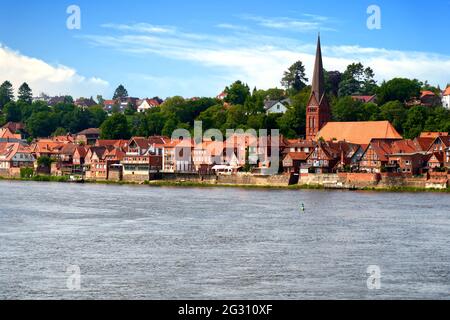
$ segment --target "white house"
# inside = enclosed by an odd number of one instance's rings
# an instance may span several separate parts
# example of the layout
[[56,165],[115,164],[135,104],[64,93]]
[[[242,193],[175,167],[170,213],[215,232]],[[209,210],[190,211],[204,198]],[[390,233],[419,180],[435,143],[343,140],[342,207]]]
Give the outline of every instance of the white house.
[[267,114],[283,114],[287,112],[289,103],[288,99],[282,101],[278,101],[272,100],[266,101],[265,105],[265,109]]
[[450,85],[444,92],[443,94],[442,103],[445,108],[450,109]]
[[160,106],[160,104],[157,100],[153,99],[145,99],[141,101],[140,102],[137,109],[138,112],[143,113],[153,108]]

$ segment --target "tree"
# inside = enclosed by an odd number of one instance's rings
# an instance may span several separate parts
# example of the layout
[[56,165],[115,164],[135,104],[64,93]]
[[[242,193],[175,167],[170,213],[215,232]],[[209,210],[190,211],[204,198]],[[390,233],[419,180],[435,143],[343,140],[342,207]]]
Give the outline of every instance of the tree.
[[20,122],[22,119],[21,110],[19,105],[13,101],[11,101],[6,104],[3,111],[5,115],[7,123],[8,122]]
[[162,135],[164,136],[171,137],[173,133],[177,128],[178,130],[178,124],[177,120],[173,117],[171,117],[171,118],[167,120],[162,130]]
[[33,99],[32,91],[28,85],[27,83],[23,83],[20,87],[18,91],[18,101],[21,101],[27,104],[31,104]]
[[[277,119],[277,124],[282,134],[289,138],[293,138],[305,135],[306,129],[306,106],[310,97],[310,88],[306,86],[303,90],[294,96],[291,97],[291,105],[286,113]],[[268,125],[274,127],[270,123],[271,119],[267,119]]]
[[102,123],[106,120],[107,116],[107,113],[100,104],[96,106],[91,106],[88,110],[90,114],[90,127],[95,128],[96,128],[100,127]]
[[351,122],[358,121],[362,118],[363,108],[363,103],[359,101],[355,100],[348,96],[338,99],[332,107],[332,113],[334,121],[343,122]]
[[233,105],[243,105],[248,97],[250,96],[250,90],[247,84],[243,84],[241,81],[237,81],[230,86],[231,87],[226,87],[225,92],[227,95],[226,99],[225,97],[225,102],[229,103]]
[[399,132],[403,132],[403,122],[406,116],[407,111],[405,107],[401,102],[397,101],[391,101],[381,106],[380,110],[381,112],[380,114],[380,118],[384,120],[388,120]]
[[425,123],[428,117],[428,113],[426,108],[422,106],[415,106],[407,111],[406,120],[403,125],[404,133],[405,138],[409,139],[413,139],[419,136],[425,127]]
[[375,76],[373,70],[369,67],[365,68],[361,63],[351,63],[347,68],[342,77],[339,87],[339,96],[341,97],[355,95],[372,95],[376,93],[377,87],[374,77]]
[[1,109],[9,102],[13,101],[14,99],[14,92],[12,84],[8,81],[5,81],[0,87],[0,109]]
[[117,140],[121,139],[128,140],[131,136],[128,124],[128,121],[125,115],[117,113],[107,119],[101,126],[101,138],[107,140]]
[[337,71],[329,71],[329,72],[325,70],[324,74],[325,78],[326,92],[336,97],[338,96],[339,92],[339,86],[342,80],[342,78],[343,74],[341,72]]
[[128,97],[128,93],[124,86],[123,85],[119,85],[115,91],[113,98],[113,100],[120,99],[122,99]]
[[27,119],[26,124],[25,122],[27,131],[31,136],[35,138],[42,137],[48,137],[55,131],[57,127],[58,121],[57,117],[52,113],[48,111],[43,111],[34,113]]
[[53,132],[52,136],[56,137],[57,136],[64,136],[68,134],[66,133],[68,133],[66,129],[61,127],[59,127],[54,131],[56,132]]
[[420,95],[421,85],[419,81],[415,79],[413,80],[402,78],[395,78],[387,82],[383,82],[378,90],[378,100],[381,105],[391,101],[399,101],[403,103],[415,97],[419,97]]
[[308,82],[308,78],[306,76],[305,71],[305,67],[301,61],[297,61],[285,72],[281,82],[282,86],[291,91],[291,90],[295,93],[300,91],[306,87],[306,82]]

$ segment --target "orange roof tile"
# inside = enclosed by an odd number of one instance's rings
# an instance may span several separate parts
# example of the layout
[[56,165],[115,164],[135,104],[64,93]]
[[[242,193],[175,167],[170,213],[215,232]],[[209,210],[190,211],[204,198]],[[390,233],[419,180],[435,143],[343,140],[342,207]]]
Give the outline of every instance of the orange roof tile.
[[322,138],[327,141],[337,140],[338,141],[345,141],[357,144],[369,144],[374,139],[391,139],[400,140],[403,138],[388,121],[381,121],[377,122],[330,122],[316,135],[316,140]]

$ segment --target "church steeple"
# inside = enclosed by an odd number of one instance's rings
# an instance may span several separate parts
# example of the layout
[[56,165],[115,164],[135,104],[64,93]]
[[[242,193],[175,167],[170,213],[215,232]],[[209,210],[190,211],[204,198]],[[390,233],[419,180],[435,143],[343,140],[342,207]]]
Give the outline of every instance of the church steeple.
[[331,110],[326,96],[325,83],[325,78],[322,57],[321,43],[320,34],[319,34],[318,38],[315,63],[314,68],[314,73],[312,83],[312,92],[307,106],[306,121],[306,138],[310,140],[316,139],[319,132],[331,119]]
[[324,76],[322,56],[321,45],[320,35],[319,33],[317,45],[316,55],[312,85],[312,90],[318,102],[320,103],[325,92],[325,80]]

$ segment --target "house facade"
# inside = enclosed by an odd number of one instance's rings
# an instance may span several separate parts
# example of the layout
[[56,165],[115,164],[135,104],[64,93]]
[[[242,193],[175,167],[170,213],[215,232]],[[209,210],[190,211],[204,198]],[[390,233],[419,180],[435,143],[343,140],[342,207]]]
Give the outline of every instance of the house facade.
[[160,102],[154,99],[145,99],[143,100],[138,101],[138,105],[137,110],[138,112],[143,113],[147,111],[160,106]]
[[450,85],[443,93],[442,100],[442,104],[444,108],[450,109]]

